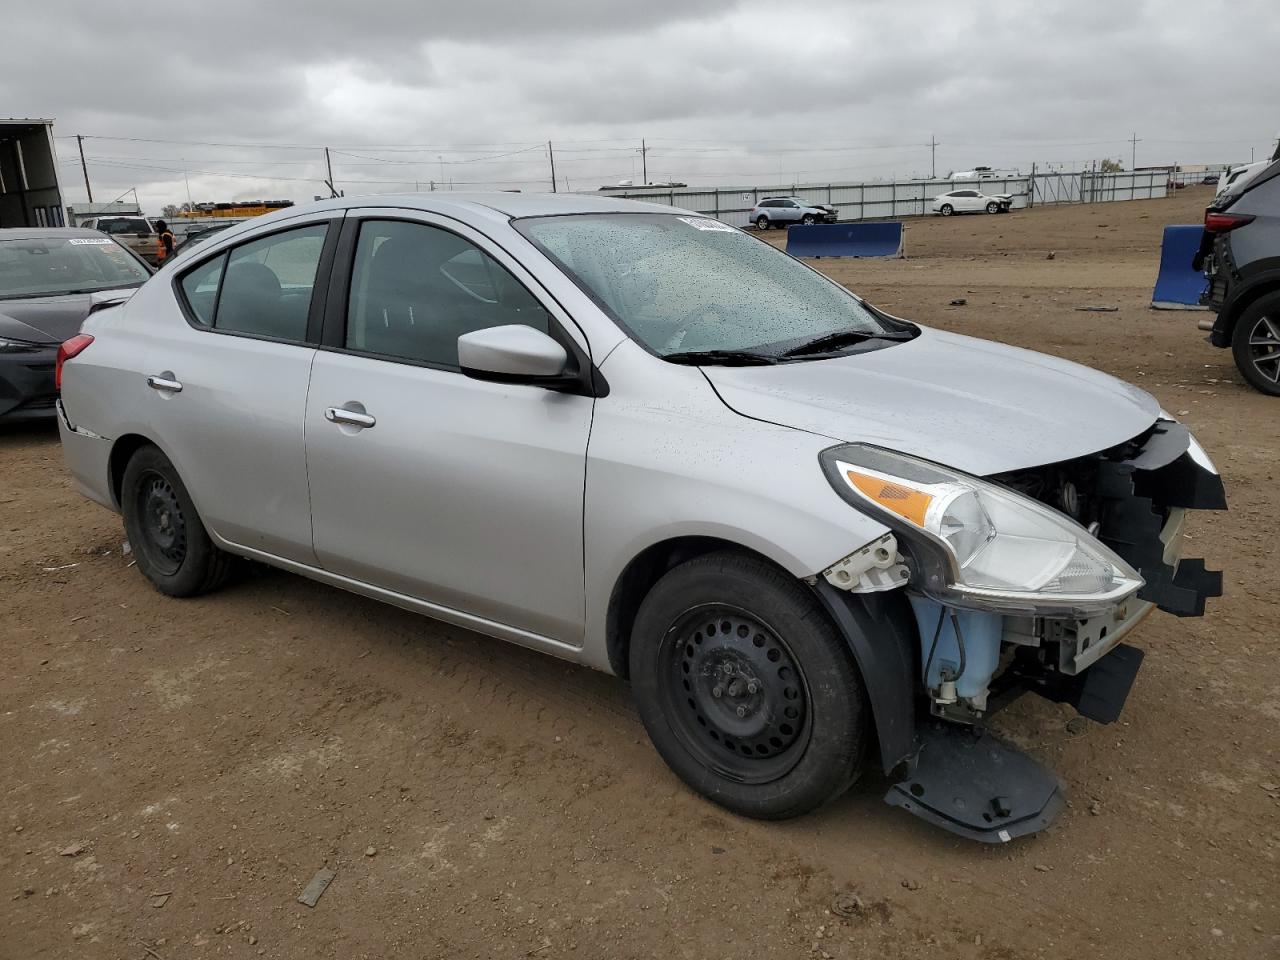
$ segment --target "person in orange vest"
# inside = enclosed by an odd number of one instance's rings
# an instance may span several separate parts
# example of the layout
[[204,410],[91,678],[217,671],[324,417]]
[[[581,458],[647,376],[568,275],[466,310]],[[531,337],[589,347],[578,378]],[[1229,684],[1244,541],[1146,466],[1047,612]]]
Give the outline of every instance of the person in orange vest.
[[161,266],[174,254],[175,240],[174,235],[164,220],[156,220],[155,226],[157,237],[156,259],[157,266]]

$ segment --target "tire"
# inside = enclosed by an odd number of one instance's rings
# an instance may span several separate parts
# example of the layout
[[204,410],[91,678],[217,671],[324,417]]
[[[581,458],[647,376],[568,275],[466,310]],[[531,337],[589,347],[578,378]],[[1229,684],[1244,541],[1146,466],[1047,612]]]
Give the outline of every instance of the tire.
[[726,550],[698,557],[673,568],[654,585],[639,607],[630,645],[630,676],[640,715],[654,746],[673,771],[692,789],[735,813],[762,819],[784,819],[808,812],[844,793],[862,772],[866,758],[870,716],[864,686],[847,645],[815,597],[803,584],[759,558]]
[[140,572],[162,593],[175,597],[191,597],[211,591],[225,583],[234,570],[235,559],[213,544],[177,471],[165,455],[155,446],[144,446],[134,453],[125,469],[120,494],[125,530]]
[[951,216],[955,210],[951,204],[944,204],[939,210],[940,214],[945,217]]
[[1280,290],[1262,296],[1247,307],[1237,319],[1232,336],[1232,350],[1236,365],[1248,383],[1260,392],[1273,396],[1280,396]]
[[809,214],[805,214],[802,218],[802,223],[805,225],[813,225],[816,221],[815,215]]
[[770,223],[768,217],[764,215],[761,215],[756,218],[755,224],[758,230],[764,231],[769,229]]
[[999,212],[1000,206],[997,202],[991,201],[986,206],[986,212],[989,214],[995,214]]

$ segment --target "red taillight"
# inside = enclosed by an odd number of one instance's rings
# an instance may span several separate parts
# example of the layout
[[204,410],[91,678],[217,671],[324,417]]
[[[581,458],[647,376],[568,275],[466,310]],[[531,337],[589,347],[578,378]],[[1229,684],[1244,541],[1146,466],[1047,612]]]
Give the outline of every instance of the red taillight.
[[60,344],[57,352],[55,370],[55,388],[61,391],[63,369],[65,361],[76,357],[88,347],[94,340],[93,336],[85,334],[80,334]]
[[1210,233],[1225,233],[1252,222],[1256,217],[1250,215],[1210,212],[1205,212],[1204,229]]

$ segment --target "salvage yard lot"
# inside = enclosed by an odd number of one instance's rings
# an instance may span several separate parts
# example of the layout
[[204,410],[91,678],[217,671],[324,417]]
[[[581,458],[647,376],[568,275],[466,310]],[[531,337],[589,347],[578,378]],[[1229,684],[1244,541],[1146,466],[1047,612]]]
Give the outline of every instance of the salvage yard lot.
[[[120,521],[72,490],[53,429],[0,427],[0,958],[425,957],[1274,957],[1280,954],[1280,721],[1275,503],[1280,490],[1280,404],[1245,387],[1227,352],[1206,345],[1191,313],[1148,310],[1163,225],[1197,222],[1210,192],[1193,188],[1156,200],[907,222],[905,260],[814,262],[888,311],[944,328],[1033,348],[1098,367],[1148,389],[1199,436],[1226,478],[1230,512],[1196,515],[1188,551],[1225,570],[1226,593],[1201,620],[1154,615],[1135,636],[1148,655],[1120,724],[1103,728],[1028,696],[998,726],[1065,777],[1073,804],[1049,832],[998,849],[963,842],[880,803],[885,781],[873,775],[820,813],[778,825],[741,820],[703,801],[681,786],[650,747],[621,682],[281,573],[259,569],[221,593],[181,602],[156,594],[122,555]],[[313,910],[295,899],[322,866],[337,876]]]

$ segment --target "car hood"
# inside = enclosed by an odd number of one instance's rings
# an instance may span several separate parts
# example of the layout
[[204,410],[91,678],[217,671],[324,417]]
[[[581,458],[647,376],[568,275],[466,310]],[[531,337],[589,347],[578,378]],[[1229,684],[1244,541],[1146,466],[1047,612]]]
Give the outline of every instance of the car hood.
[[76,335],[88,313],[91,301],[90,293],[25,299],[0,300],[0,336],[40,343],[60,343]]
[[703,367],[703,371],[728,407],[745,416],[849,442],[864,442],[911,454],[981,476],[1066,460],[1106,449],[1141,434],[1155,422],[1161,408],[1151,395],[1108,375],[1057,358],[993,342],[923,328],[915,339],[880,349],[830,359],[752,367]]

